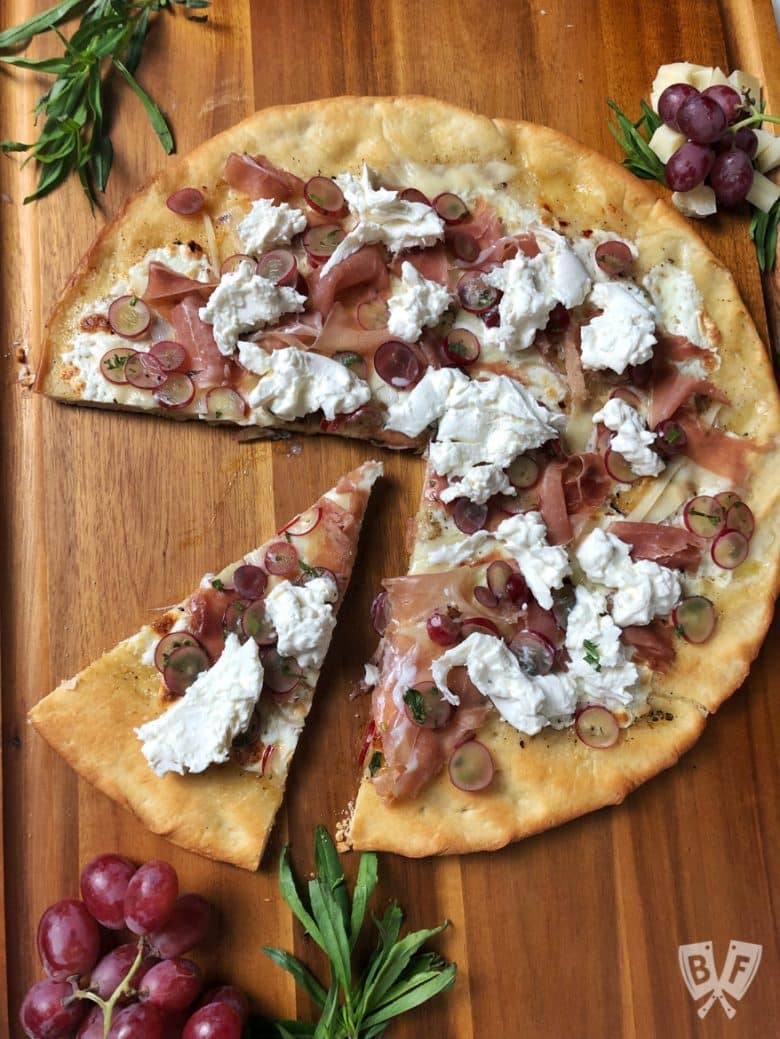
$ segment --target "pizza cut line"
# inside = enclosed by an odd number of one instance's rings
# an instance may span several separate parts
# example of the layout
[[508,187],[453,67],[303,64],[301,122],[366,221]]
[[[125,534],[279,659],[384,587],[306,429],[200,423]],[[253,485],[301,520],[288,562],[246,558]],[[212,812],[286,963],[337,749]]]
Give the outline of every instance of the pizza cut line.
[[52,315],[37,387],[57,399],[243,425],[251,435],[324,431],[398,447],[427,448],[427,472],[407,577],[389,580],[375,610],[382,643],[365,672],[373,714],[362,754],[364,775],[343,843],[416,855],[495,847],[614,801],[676,759],[699,735],[707,717],[741,682],[768,626],[778,581],[777,393],[766,353],[729,276],[680,217],[617,166],[547,128],[484,118],[426,99],[343,99],[262,112],[206,144],[150,185],[99,238]]
[[361,525],[372,487],[383,471],[380,462],[367,462],[351,473],[269,541],[217,573],[205,575],[194,594],[122,643],[43,699],[29,714],[34,728],[84,777],[139,816],[150,829],[193,851],[254,870],[258,865],[282,798],[292,758],[304,726],[354,564]]

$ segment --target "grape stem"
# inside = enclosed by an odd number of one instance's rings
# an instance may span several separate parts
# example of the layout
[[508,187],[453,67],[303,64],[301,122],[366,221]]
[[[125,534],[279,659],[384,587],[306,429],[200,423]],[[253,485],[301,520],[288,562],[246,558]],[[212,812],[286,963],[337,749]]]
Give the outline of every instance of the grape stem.
[[144,940],[141,936],[138,941],[138,951],[136,957],[124,979],[118,984],[108,1000],[104,1000],[94,992],[90,990],[82,990],[74,987],[72,998],[85,999],[92,1001],[101,1008],[103,1015],[103,1038],[107,1038],[112,1023],[113,1011],[118,1000],[123,996],[134,992],[131,983],[133,978],[141,964],[144,954]]
[[735,132],[740,129],[765,122],[780,123],[780,116],[763,113],[754,108],[750,115],[732,125],[730,129]]

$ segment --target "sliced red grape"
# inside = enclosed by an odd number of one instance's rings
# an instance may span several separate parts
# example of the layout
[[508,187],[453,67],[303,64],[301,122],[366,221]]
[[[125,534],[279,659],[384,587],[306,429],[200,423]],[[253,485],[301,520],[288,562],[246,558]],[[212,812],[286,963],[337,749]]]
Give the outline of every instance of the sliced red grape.
[[499,598],[491,589],[486,586],[480,585],[476,585],[473,590],[474,599],[483,607],[489,609],[493,609],[497,607],[499,603]]
[[676,631],[690,643],[699,644],[707,641],[712,634],[716,621],[715,609],[713,603],[705,597],[696,595],[684,599],[673,609],[672,618]]
[[426,622],[426,630],[429,638],[438,645],[449,647],[455,645],[460,639],[461,626],[458,620],[452,617],[447,613],[436,609],[428,618]]
[[167,862],[160,860],[150,860],[139,868],[129,882],[125,898],[125,917],[128,928],[137,935],[147,934],[160,929],[170,917],[178,896],[178,879],[175,869]]
[[177,956],[163,960],[152,967],[144,977],[139,996],[141,1002],[154,1005],[164,1010],[182,1010],[195,1001],[202,987],[202,974],[197,964],[190,960]]
[[715,538],[711,547],[711,556],[714,562],[723,569],[735,569],[746,559],[749,552],[749,541],[739,530],[726,530]]
[[154,397],[157,403],[166,408],[174,410],[185,407],[191,403],[195,395],[195,384],[190,376],[184,373],[170,372],[161,386],[154,390]]
[[157,359],[152,354],[137,352],[125,361],[124,370],[126,381],[137,388],[153,390],[165,383],[168,376]]
[[752,160],[754,159],[758,148],[758,138],[755,132],[748,127],[741,127],[734,135],[734,147],[745,153]]
[[54,981],[61,981],[74,974],[86,974],[96,965],[100,952],[100,934],[98,925],[83,902],[73,899],[63,899],[48,907],[40,919],[37,932],[37,946],[39,955],[45,971]]
[[454,750],[449,760],[448,769],[450,779],[454,786],[461,790],[473,792],[485,789],[493,780],[495,769],[491,754],[486,746],[476,739],[471,739]]
[[737,493],[730,491],[723,492],[720,492],[714,496],[716,501],[724,511],[725,514],[732,505],[741,500]]
[[456,229],[447,233],[445,237],[446,242],[452,251],[458,259],[467,263],[473,263],[479,255],[480,251],[480,247],[478,242],[472,234],[464,230]]
[[[557,303],[551,311],[548,320],[545,331],[552,333],[562,333],[568,328],[571,322],[571,317],[569,312],[563,303]],[[487,325],[487,315],[483,315],[483,319]]]
[[221,265],[220,270],[221,275],[232,273],[238,269],[242,263],[247,263],[251,265],[253,275],[257,270],[257,262],[254,257],[247,254],[236,253],[226,258]]
[[128,339],[136,339],[142,337],[147,331],[151,323],[151,311],[147,304],[139,297],[135,295],[123,295],[114,300],[110,305],[108,311],[108,320],[111,327],[116,333]]
[[412,387],[419,379],[422,373],[422,365],[418,357],[410,346],[400,341],[390,340],[380,345],[375,353],[373,361],[376,372],[385,382],[397,389],[407,389]]
[[506,470],[507,477],[514,487],[521,489],[526,489],[534,486],[538,481],[540,474],[539,464],[530,455],[518,455],[510,464]]
[[436,196],[432,202],[433,207],[437,214],[448,224],[456,224],[461,223],[467,219],[470,213],[469,208],[459,196],[451,192],[443,192]]
[[196,188],[191,187],[187,187],[179,190],[170,195],[166,201],[166,205],[170,210],[178,215],[187,216],[195,215],[201,212],[205,204],[205,199],[203,193]]
[[725,516],[725,529],[737,531],[741,533],[746,539],[750,540],[755,530],[755,519],[751,510],[743,501],[737,501],[730,505]]
[[264,254],[258,259],[256,273],[279,286],[287,286],[296,284],[298,270],[296,259],[290,250],[278,248]]
[[453,504],[453,520],[457,528],[462,532],[468,535],[473,534],[480,530],[484,529],[487,520],[488,510],[487,505],[482,505],[472,502],[467,497],[458,497]]
[[168,657],[168,662],[164,667],[162,672],[164,681],[170,693],[176,696],[183,696],[200,673],[208,669],[210,662],[207,654],[202,647],[186,645],[171,651]]
[[499,327],[501,322],[500,313],[498,302],[480,315],[485,326],[489,328]]
[[479,359],[481,351],[479,340],[471,331],[464,328],[454,328],[446,336],[443,343],[444,352],[448,360],[458,366],[468,366],[474,363]]
[[264,561],[266,571],[272,575],[288,577],[298,572],[300,559],[297,549],[289,541],[279,540],[271,543],[265,552]]
[[287,695],[296,688],[303,676],[297,663],[293,657],[282,656],[274,649],[269,649],[263,656],[264,678],[264,686],[274,693],[280,695]]
[[315,260],[326,260],[336,249],[346,236],[345,232],[338,224],[327,224],[307,228],[303,238],[303,245],[310,257]]
[[691,97],[699,93],[695,87],[686,83],[678,83],[667,86],[660,96],[658,103],[658,113],[664,123],[676,130],[680,130],[677,124],[677,115],[682,104]]
[[314,176],[305,183],[303,193],[306,201],[318,214],[338,217],[344,215],[347,211],[347,206],[343,193],[337,183],[328,177],[320,176]]
[[379,297],[374,299],[363,301],[358,305],[356,313],[357,321],[364,330],[375,331],[387,328],[389,313],[387,302]]
[[600,243],[597,247],[594,254],[595,262],[602,271],[611,276],[621,276],[629,273],[633,265],[633,256],[631,250],[627,244],[618,240],[611,240]]
[[489,564],[486,573],[486,577],[487,585],[489,589],[497,599],[504,598],[507,594],[507,585],[514,572],[511,566],[505,561],[501,560],[497,560]]
[[497,636],[499,635],[499,630],[495,623],[488,619],[480,616],[469,617],[464,618],[461,624],[461,635],[463,639],[467,638],[470,634],[474,633],[487,634]]
[[622,455],[611,448],[607,448],[604,458],[605,467],[609,475],[618,482],[630,484],[634,482],[637,478],[630,465]]
[[680,131],[693,143],[699,145],[706,145],[718,140],[726,130],[727,119],[723,109],[713,97],[702,94],[693,95],[683,102],[677,113],[677,123]]
[[334,572],[327,568],[318,566],[313,567],[307,566],[292,582],[297,586],[303,586],[307,584],[311,581],[318,578],[326,578],[331,581],[334,587],[338,589],[339,583]]
[[191,366],[190,358],[185,348],[176,341],[161,340],[150,346],[149,355],[155,357],[164,371],[169,372],[188,370]]
[[250,564],[242,564],[233,571],[232,580],[233,587],[238,595],[249,600],[259,599],[263,594],[267,585],[268,575],[258,566]]
[[701,91],[702,97],[712,98],[722,109],[728,124],[734,122],[743,110],[744,104],[742,97],[734,88],[726,84],[714,84]]
[[614,745],[618,739],[620,730],[616,717],[606,708],[599,705],[592,705],[585,708],[578,714],[575,724],[575,732],[582,742],[594,749],[606,749]]
[[368,752],[373,745],[376,732],[376,724],[373,718],[368,723],[361,747],[358,757],[358,765],[360,769],[363,769]]
[[439,729],[444,727],[451,721],[454,710],[453,705],[443,698],[438,688],[434,685],[422,685],[416,687],[408,688],[403,695],[406,715],[412,723],[422,728],[431,729]]
[[[162,637],[156,645],[154,657],[154,663],[159,671],[163,671],[170,661],[170,656],[172,652],[183,647],[194,647],[205,652],[201,644],[196,637],[186,631],[173,631]],[[208,655],[206,659],[208,667]]]
[[745,152],[738,149],[734,149],[717,156],[713,164],[709,177],[709,182],[715,193],[717,201],[721,205],[729,207],[737,205],[744,201],[753,183],[754,172],[751,160]]
[[466,311],[476,314],[483,314],[490,310],[498,301],[500,296],[499,290],[486,282],[483,273],[478,271],[468,271],[462,275],[457,284],[456,290],[460,304]]
[[245,600],[236,598],[228,604],[223,614],[221,623],[224,633],[243,634],[243,616],[250,603]]
[[683,511],[683,521],[688,530],[701,537],[711,539],[724,528],[725,515],[724,511],[715,498],[708,495],[698,495],[688,501],[685,505]]
[[513,572],[507,580],[506,587],[506,595],[512,603],[519,606],[525,604],[529,598],[529,591],[527,583],[522,574],[518,572]]
[[665,177],[668,187],[674,191],[686,192],[702,184],[711,168],[715,157],[712,149],[688,140],[678,148],[670,157],[665,168]]
[[211,1003],[223,1003],[234,1009],[244,1025],[249,1017],[249,1006],[248,999],[242,991],[231,985],[223,985],[208,991],[201,1000],[201,1007]]
[[291,536],[305,536],[311,533],[318,525],[321,519],[322,511],[319,506],[313,506],[298,516],[280,531],[281,534],[288,534]]
[[112,384],[123,385],[127,384],[127,379],[125,375],[125,366],[129,358],[135,355],[136,351],[128,347],[112,347],[101,357],[100,366],[101,373]]
[[247,414],[247,403],[243,396],[236,390],[230,387],[213,387],[206,395],[206,407],[209,418],[225,421],[238,422]]
[[166,1019],[163,1011],[151,1004],[134,1003],[115,1015],[107,1039],[165,1039],[166,1027]]
[[265,604],[263,600],[259,599],[247,607],[242,614],[241,620],[242,630],[244,634],[253,639],[261,646],[270,646],[275,644],[277,640],[277,635],[273,625],[266,615]]
[[72,995],[72,987],[68,982],[46,979],[33,985],[26,994],[20,1009],[20,1021],[26,1035],[32,1039],[70,1039],[87,1011],[88,1005],[85,1000],[74,1000],[65,1005]]
[[383,588],[375,597],[370,608],[372,624],[377,634],[381,637],[385,634],[386,629],[390,619],[390,610],[387,593]]
[[214,1002],[206,1005],[197,1010],[187,1021],[181,1035],[181,1039],[241,1039],[243,1025],[241,1018],[234,1008],[225,1002]]
[[672,419],[667,419],[658,424],[654,429],[657,438],[653,446],[663,458],[670,458],[682,453],[687,449],[687,435],[681,424]]
[[399,199],[404,201],[418,203],[431,206],[431,202],[429,199],[423,192],[416,188],[411,187],[402,190],[399,194]]
[[103,926],[113,930],[121,929],[124,925],[124,898],[129,881],[137,868],[130,860],[116,854],[107,853],[98,856],[89,861],[83,868],[80,875],[80,889],[83,901],[90,914]]
[[520,631],[513,637],[508,647],[517,659],[521,669],[526,675],[533,677],[547,674],[552,670],[555,660],[555,648],[544,635],[533,631]]

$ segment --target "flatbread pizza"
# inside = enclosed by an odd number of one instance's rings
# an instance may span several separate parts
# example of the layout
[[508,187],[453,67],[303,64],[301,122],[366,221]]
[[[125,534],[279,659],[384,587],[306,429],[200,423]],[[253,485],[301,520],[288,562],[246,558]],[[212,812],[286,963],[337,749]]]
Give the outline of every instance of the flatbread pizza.
[[262,111],[173,165],[133,199],[98,239],[56,307],[49,325],[37,388],[59,400],[244,426],[249,437],[321,431],[429,452],[425,489],[415,522],[409,575],[389,581],[377,609],[383,639],[364,681],[374,691],[360,792],[344,831],[344,844],[416,855],[493,848],[613,802],[671,763],[697,739],[708,717],[741,683],[767,629],[778,584],[778,397],[768,357],[730,276],[681,217],[626,171],[574,141],[542,126],[484,118],[426,98],[338,99]]

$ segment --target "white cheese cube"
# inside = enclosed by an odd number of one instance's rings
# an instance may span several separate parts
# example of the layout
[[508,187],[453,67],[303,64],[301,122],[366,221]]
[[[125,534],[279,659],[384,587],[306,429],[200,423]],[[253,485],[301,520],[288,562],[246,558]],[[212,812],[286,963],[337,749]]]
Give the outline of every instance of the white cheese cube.
[[780,165],[780,137],[769,131],[761,129],[753,129],[758,139],[758,145],[755,160],[756,167],[760,172],[765,173]]
[[703,68],[692,73],[691,82],[697,89],[701,91],[712,85],[728,85],[728,80],[726,76],[718,66],[714,68]]
[[734,70],[728,77],[728,83],[742,95],[749,94],[753,104],[758,104],[761,94],[761,85],[759,80],[751,74],[740,70]]
[[693,75],[707,70],[707,67],[686,62],[677,62],[660,66],[652,85],[650,99],[652,108],[657,111],[659,97],[667,87],[676,83],[686,83],[693,84]]
[[774,204],[780,196],[780,187],[774,183],[761,173],[756,170],[751,188],[747,195],[747,199],[750,203],[763,212],[768,213]]
[[653,134],[649,142],[649,147],[665,165],[671,156],[684,143],[686,139],[685,135],[662,123]]
[[701,185],[687,192],[673,192],[672,197],[672,202],[683,215],[694,218],[702,218],[714,214],[717,210],[715,191],[707,185]]

